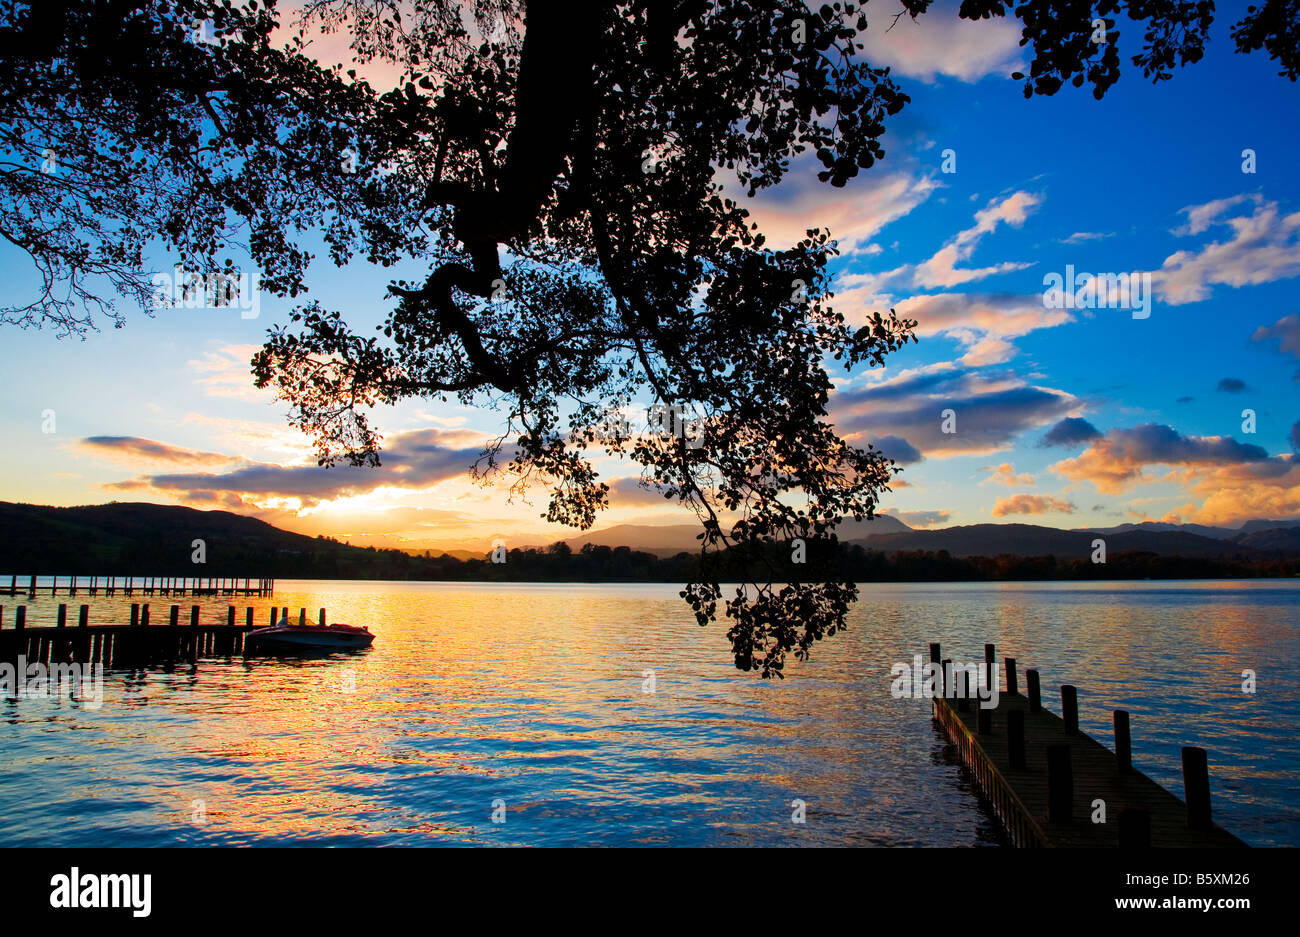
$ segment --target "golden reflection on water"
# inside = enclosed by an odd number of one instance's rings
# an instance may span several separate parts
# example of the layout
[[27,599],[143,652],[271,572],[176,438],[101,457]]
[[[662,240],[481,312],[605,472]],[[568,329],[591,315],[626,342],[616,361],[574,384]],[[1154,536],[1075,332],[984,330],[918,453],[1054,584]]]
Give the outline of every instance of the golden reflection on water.
[[[1045,700],[1055,709],[1059,683],[1078,685],[1084,727],[1109,745],[1111,708],[1133,713],[1135,761],[1152,776],[1179,791],[1178,745],[1209,748],[1217,818],[1251,842],[1298,842],[1297,800],[1297,587],[1291,583],[965,584],[866,586],[848,632],[817,646],[811,664],[788,663],[786,681],[761,681],[732,667],[722,625],[699,630],[673,586],[318,582],[281,582],[273,599],[236,600],[264,623],[271,607],[327,609],[330,621],[368,625],[378,638],[368,651],[317,660],[233,659],[111,677],[101,711],[35,699],[0,703],[7,780],[0,785],[0,844],[35,842],[38,818],[66,817],[61,841],[140,843],[543,843],[964,844],[992,839],[994,828],[934,735],[925,701],[892,699],[889,668],[940,640],[947,658],[981,661],[985,641],[1042,673]],[[92,621],[126,621],[134,596],[92,601]],[[28,606],[31,623],[53,622],[55,601],[44,596]],[[1239,692],[1244,668],[1258,670],[1263,690],[1251,698]],[[226,599],[204,601],[203,620],[224,621]],[[165,622],[169,597],[152,596],[153,622]],[[807,802],[808,823],[790,823],[793,799]],[[506,823],[490,822],[496,798],[506,801]]]

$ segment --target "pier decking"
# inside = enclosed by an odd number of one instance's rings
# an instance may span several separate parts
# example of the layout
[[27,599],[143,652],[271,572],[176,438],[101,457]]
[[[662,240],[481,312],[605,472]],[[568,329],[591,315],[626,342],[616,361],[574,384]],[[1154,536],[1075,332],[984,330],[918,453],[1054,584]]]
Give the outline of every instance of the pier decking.
[[[981,700],[971,692],[968,678],[959,687],[949,660],[940,660],[939,644],[930,644],[930,659],[942,676],[942,696],[933,699],[933,713],[996,813],[1013,844],[1022,847],[1245,847],[1245,843],[1212,822],[1205,750],[1191,747],[1182,749],[1186,802],[1131,766],[1128,712],[1115,711],[1116,753],[1079,731],[1076,687],[1063,685],[1061,717],[1042,708],[1037,670],[1027,670],[1027,696],[1019,693],[1015,658],[1005,658],[1006,687],[1000,688],[997,707],[981,709]],[[985,645],[985,672],[996,680],[993,645]],[[1103,809],[1105,822],[1093,822]]]
[[[194,604],[183,617],[180,605],[170,605],[165,623],[151,618],[149,603],[132,603],[129,624],[89,624],[89,605],[80,605],[77,622],[69,626],[67,605],[58,605],[56,625],[28,627],[26,606],[19,606],[10,612],[0,605],[0,662],[14,663],[21,656],[27,664],[98,663],[108,667],[134,667],[215,657],[229,657],[245,653],[244,636],[253,629],[274,625],[289,609],[270,608],[267,620],[255,622],[256,610],[248,606],[241,617],[236,606],[227,606],[224,622],[201,621],[202,608]],[[306,609],[299,609],[299,624],[306,623]],[[327,612],[319,610],[319,623],[324,626]]]
[[[11,573],[7,591],[0,585],[0,594],[15,597],[24,594],[34,599],[38,592],[38,580],[46,580],[47,584],[39,585],[40,590],[48,588],[52,597],[62,593],[72,597],[80,592],[90,595],[156,595],[271,596],[274,591],[274,579],[242,577],[91,576],[66,575],[39,576],[35,574],[20,577]],[[1,585],[5,577],[0,577]]]

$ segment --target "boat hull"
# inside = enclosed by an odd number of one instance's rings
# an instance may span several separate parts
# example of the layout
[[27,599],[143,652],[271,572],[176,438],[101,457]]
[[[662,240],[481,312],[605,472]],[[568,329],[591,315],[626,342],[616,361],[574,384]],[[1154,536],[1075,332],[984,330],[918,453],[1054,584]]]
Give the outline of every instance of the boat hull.
[[374,637],[367,629],[335,626],[323,628],[316,626],[305,627],[269,628],[249,632],[245,638],[245,648],[251,651],[324,651],[364,649],[373,643]]

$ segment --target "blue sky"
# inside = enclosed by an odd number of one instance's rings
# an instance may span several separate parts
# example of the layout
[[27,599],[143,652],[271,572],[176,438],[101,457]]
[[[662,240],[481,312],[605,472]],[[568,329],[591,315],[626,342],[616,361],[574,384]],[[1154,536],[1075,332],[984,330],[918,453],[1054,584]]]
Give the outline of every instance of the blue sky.
[[[889,125],[886,159],[839,191],[815,182],[805,165],[755,206],[755,216],[774,244],[818,224],[843,241],[835,308],[853,318],[889,304],[919,320],[920,341],[890,358],[887,368],[843,379],[831,407],[838,426],[908,459],[900,486],[881,505],[916,526],[1011,521],[1097,527],[1149,518],[1233,525],[1252,517],[1300,517],[1300,473],[1292,430],[1300,420],[1300,180],[1296,177],[1300,91],[1264,56],[1235,54],[1226,32],[1240,10],[1221,10],[1204,60],[1154,87],[1130,66],[1100,103],[1084,88],[1027,100],[1008,75],[1022,56],[1011,22],[962,23],[939,4],[917,24],[872,12],[867,57],[891,66],[912,101]],[[283,322],[289,303],[265,296],[257,320],[230,311],[165,310],[153,319],[131,311],[126,327],[59,341],[48,331],[0,331],[0,365],[7,377],[0,429],[13,448],[0,469],[0,498],[61,504],[143,500],[235,509],[293,529],[390,546],[475,546],[496,537],[539,544],[570,533],[538,520],[546,497],[508,505],[503,488],[477,488],[462,473],[478,443],[500,425],[495,414],[415,401],[377,415],[393,455],[385,472],[319,472],[306,438],[284,426],[284,406],[252,389],[246,363],[270,322]],[[1156,295],[1148,319],[1135,319],[1127,308],[1055,310],[1043,305],[1044,276],[1067,268],[1094,273],[1150,273]],[[382,321],[388,272],[315,262],[312,294],[360,325]],[[603,524],[684,522],[691,518],[623,483]],[[4,302],[31,296],[31,279],[20,256],[0,249]],[[1041,446],[1051,428],[1067,418],[1086,430],[1071,445]],[[638,474],[635,466],[603,464],[606,481]],[[1126,62],[1140,33],[1129,26],[1120,40]],[[940,413],[955,413],[956,433],[942,433]],[[1255,433],[1244,432],[1242,410],[1255,411]],[[1255,173],[1241,171],[1246,149],[1255,151]],[[55,432],[42,432],[46,410],[55,411]],[[946,151],[955,156],[955,172],[942,171]]]

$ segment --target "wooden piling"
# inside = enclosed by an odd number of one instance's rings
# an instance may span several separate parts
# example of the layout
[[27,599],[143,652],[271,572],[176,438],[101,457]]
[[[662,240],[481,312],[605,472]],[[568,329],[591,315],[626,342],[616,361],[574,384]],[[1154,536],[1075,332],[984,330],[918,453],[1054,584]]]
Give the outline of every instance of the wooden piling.
[[1078,712],[1077,689],[1074,685],[1061,685],[1062,718],[1065,723],[1065,730],[1067,734],[1078,735]]
[[1114,735],[1117,773],[1123,774],[1132,770],[1130,729],[1129,712],[1122,710],[1114,710],[1113,717]]
[[1018,695],[1018,683],[1016,658],[1012,657],[1004,657],[1004,667],[1006,674],[1006,682],[1005,693],[1012,695]]
[[1029,712],[1040,712],[1042,708],[1041,703],[1039,673],[1037,669],[1026,669],[1026,677],[1028,694]]
[[1198,747],[1182,747],[1182,761],[1184,785],[1184,797],[1187,807],[1187,827],[1196,830],[1209,830],[1212,825],[1210,793],[1207,756],[1205,749]]

